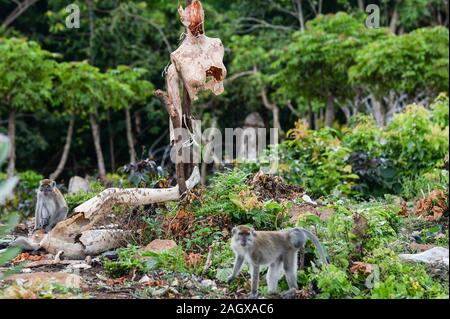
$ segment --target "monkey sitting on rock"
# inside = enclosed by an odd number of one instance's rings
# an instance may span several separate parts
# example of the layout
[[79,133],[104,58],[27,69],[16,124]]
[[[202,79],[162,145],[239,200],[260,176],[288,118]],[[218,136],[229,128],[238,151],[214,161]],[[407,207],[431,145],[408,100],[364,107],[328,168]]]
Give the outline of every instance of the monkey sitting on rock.
[[68,206],[63,195],[56,186],[55,180],[45,179],[40,182],[39,188],[37,191],[37,200],[35,214],[35,230],[42,229],[46,232],[50,231],[57,223],[66,219],[68,212]]
[[38,250],[40,247],[40,242],[51,229],[58,223],[66,219],[69,209],[64,197],[57,187],[55,182],[53,180],[45,179],[40,182],[37,192],[37,200],[35,212],[35,228],[33,234],[30,238],[22,237],[17,238],[10,246],[19,246],[26,250]]
[[318,252],[322,263],[328,265],[328,261],[324,250],[317,237],[307,230],[298,228],[280,231],[256,231],[250,227],[244,225],[235,227],[232,231],[232,237],[231,246],[236,256],[236,260],[234,266],[232,274],[228,279],[228,283],[231,283],[238,275],[243,265],[244,261],[249,265],[251,276],[251,298],[258,298],[258,290],[260,266],[268,265],[267,282],[269,293],[273,294],[277,292],[279,279],[285,274],[290,293],[294,290],[298,289],[297,278],[297,254],[300,249],[303,259],[305,243],[310,239],[314,244]]

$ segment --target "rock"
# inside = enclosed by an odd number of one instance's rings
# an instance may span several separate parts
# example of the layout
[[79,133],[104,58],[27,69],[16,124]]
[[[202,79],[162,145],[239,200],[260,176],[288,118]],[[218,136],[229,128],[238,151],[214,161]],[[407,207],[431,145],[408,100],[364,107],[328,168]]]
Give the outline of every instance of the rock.
[[150,281],[150,278],[146,275],[144,275],[139,281],[139,283],[144,284]]
[[441,247],[435,247],[424,252],[416,254],[403,254],[399,255],[399,258],[405,261],[417,262],[421,262],[427,264],[445,264],[448,268],[449,262],[449,249]]
[[212,280],[208,279],[203,279],[205,280],[202,280],[200,284],[201,284],[201,286],[206,288],[217,289],[217,287],[216,283]]
[[7,237],[9,238],[4,238],[0,239],[0,250],[3,249],[8,248],[10,245],[14,240],[14,238],[12,237]]
[[90,187],[89,182],[85,179],[81,177],[77,176],[75,176],[70,179],[69,183],[68,192],[70,194],[76,194],[82,192],[91,192],[92,190]]
[[311,205],[315,207],[318,206],[317,202],[313,201],[307,194],[304,194],[302,197],[303,201],[306,203]]
[[112,251],[108,251],[102,254],[102,257],[104,257],[110,260],[116,260],[118,259],[118,255],[116,251],[114,250]]
[[75,274],[66,273],[62,272],[56,272],[52,273],[48,272],[37,272],[35,273],[16,274],[10,276],[5,279],[6,282],[28,282],[32,284],[44,283],[48,282],[60,284],[72,288],[81,288],[84,284],[83,279],[79,276]]
[[437,246],[429,244],[427,244],[411,243],[410,246],[411,250],[418,252],[423,252],[431,249]]
[[161,252],[169,250],[177,247],[177,244],[172,240],[162,240],[158,239],[153,241],[145,247],[140,249],[140,251],[144,252],[148,251],[155,252]]

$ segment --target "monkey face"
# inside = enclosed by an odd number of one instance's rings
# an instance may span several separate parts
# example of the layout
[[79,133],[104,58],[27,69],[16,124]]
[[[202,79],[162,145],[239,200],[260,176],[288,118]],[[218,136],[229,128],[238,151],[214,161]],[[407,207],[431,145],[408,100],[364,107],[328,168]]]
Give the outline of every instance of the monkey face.
[[254,243],[255,230],[253,228],[246,226],[238,226],[233,229],[233,235],[236,242],[243,247],[247,248],[248,247],[252,247]]
[[47,180],[43,180],[40,182],[40,186],[39,190],[44,193],[47,194],[53,192],[54,188],[55,186],[56,188],[56,184],[54,181],[46,179]]

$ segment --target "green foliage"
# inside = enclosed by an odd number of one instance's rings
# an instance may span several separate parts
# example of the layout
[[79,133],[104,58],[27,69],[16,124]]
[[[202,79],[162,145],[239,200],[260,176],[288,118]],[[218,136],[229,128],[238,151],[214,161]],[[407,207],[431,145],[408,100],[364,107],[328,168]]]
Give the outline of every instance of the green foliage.
[[171,249],[160,252],[153,252],[149,251],[142,253],[143,258],[150,257],[150,261],[147,261],[147,263],[151,263],[151,269],[162,269],[170,271],[178,272],[183,273],[190,272],[194,273],[197,271],[194,269],[189,269],[186,263],[183,251],[180,247],[176,247]]
[[72,194],[65,194],[65,199],[67,203],[69,208],[69,212],[72,212],[74,208],[75,208],[90,199],[96,196],[98,194],[94,192],[78,192],[80,193]]
[[18,176],[20,180],[19,187],[21,189],[30,191],[35,190],[39,187],[39,182],[44,179],[44,176],[34,171],[23,171],[25,172],[20,172],[19,171]]
[[347,195],[351,194],[354,181],[358,179],[358,175],[352,174],[352,167],[348,165],[347,160],[351,153],[351,150],[343,146],[338,136],[338,132],[330,128],[327,128],[316,131],[307,131],[303,138],[293,139],[283,142],[282,147],[283,164],[282,169],[284,170],[283,174],[287,181],[303,186],[308,192],[314,196],[319,196],[330,194],[335,191]]
[[419,29],[408,34],[400,36],[393,35],[382,37],[375,41],[369,43],[357,52],[355,65],[350,68],[349,74],[353,83],[361,83],[367,85],[378,98],[385,96],[387,92],[392,90],[397,93],[415,93],[423,91],[427,92],[430,97],[448,89],[448,53],[448,29],[443,27]]
[[419,197],[423,197],[427,194],[434,190],[439,189],[444,190],[448,189],[449,181],[449,173],[447,170],[439,169],[434,169],[421,175],[410,177],[405,177],[402,181],[402,190],[401,194],[404,198],[409,199],[415,199]]
[[137,274],[144,274],[147,270],[147,266],[145,262],[141,257],[140,252],[138,252],[138,247],[129,245],[125,248],[121,248],[117,250],[118,256],[118,261],[112,261],[105,258],[104,257],[103,264],[104,269],[108,276],[114,278],[118,278],[129,275],[132,271],[136,271]]
[[349,298],[359,293],[359,290],[355,287],[351,283],[346,272],[340,269],[333,265],[329,265],[328,267],[324,267],[320,270],[316,270],[315,274],[310,277],[317,281],[317,285],[320,291],[318,298],[329,299],[338,299]]
[[44,50],[35,42],[23,39],[13,38],[8,39],[0,38],[0,107],[15,109],[21,111],[30,111],[35,112],[41,109],[45,109],[46,103],[51,98],[52,78],[52,71],[55,63],[51,59],[54,55]]
[[386,143],[384,146],[384,151],[387,157],[393,162],[394,166],[398,167],[400,176],[410,177],[415,175],[419,172],[435,167],[437,162],[443,160],[448,151],[448,128],[443,130],[437,125],[432,123],[430,119],[431,115],[430,111],[421,106],[412,105],[407,107],[404,113],[396,115],[386,130]]
[[395,252],[390,249],[384,248],[374,250],[370,257],[366,258],[366,262],[376,264],[379,271],[379,279],[374,282],[374,286],[370,293],[370,297],[376,299],[416,298],[448,298],[448,287],[447,289],[437,282],[433,281],[425,268],[421,265],[404,263],[400,262]]
[[433,104],[431,105],[432,113],[432,121],[437,124],[442,128],[448,127],[449,125],[449,99],[447,95],[445,94],[440,94]]
[[297,32],[293,34],[291,43],[285,49],[278,52],[278,58],[272,67],[280,70],[274,77],[274,82],[278,87],[278,94],[288,99],[296,99],[298,94],[310,99],[318,99],[325,102],[329,96],[344,100],[353,94],[347,73],[348,69],[353,63],[357,50],[384,34],[384,30],[367,29],[361,21],[345,13],[341,12],[334,15],[321,15],[307,23],[307,28],[305,32]]

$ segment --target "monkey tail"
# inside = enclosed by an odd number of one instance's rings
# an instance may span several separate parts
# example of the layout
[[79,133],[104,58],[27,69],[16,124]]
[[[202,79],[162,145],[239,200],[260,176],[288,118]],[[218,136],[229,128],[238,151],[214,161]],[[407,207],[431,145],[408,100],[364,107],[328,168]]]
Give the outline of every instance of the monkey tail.
[[13,247],[19,247],[26,251],[36,251],[40,249],[40,244],[35,242],[34,242],[28,238],[24,237],[19,237],[13,242],[12,242],[10,246]]
[[329,260],[328,256],[325,251],[322,245],[316,236],[312,233],[307,230],[303,229],[302,228],[303,233],[312,241],[316,248],[319,254],[321,260],[325,265],[329,265]]

